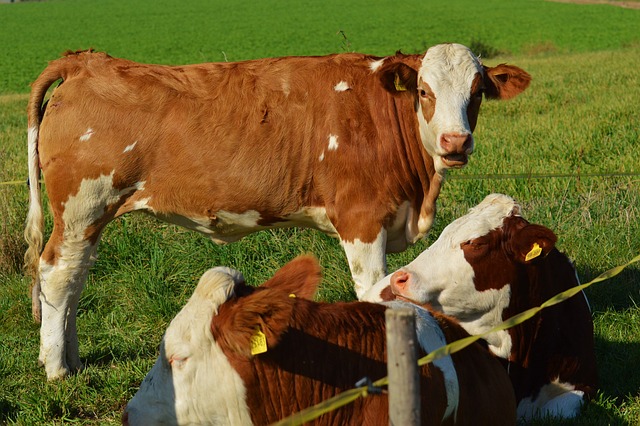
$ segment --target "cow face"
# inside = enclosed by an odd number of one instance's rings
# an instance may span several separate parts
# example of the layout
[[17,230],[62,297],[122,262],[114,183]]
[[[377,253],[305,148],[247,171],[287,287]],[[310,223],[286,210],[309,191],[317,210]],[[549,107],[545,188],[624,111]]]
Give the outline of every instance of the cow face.
[[[428,304],[432,307],[456,318],[470,334],[483,333],[503,321],[504,312],[510,305],[511,287],[518,279],[518,269],[520,265],[535,261],[539,257],[544,257],[555,245],[555,236],[551,231],[538,225],[531,225],[519,216],[520,208],[510,197],[498,194],[491,194],[467,214],[448,225],[442,232],[438,240],[412,262],[376,284],[364,299],[373,300],[380,297],[382,289],[389,288],[394,295],[421,304]],[[511,341],[508,333],[504,331],[488,337],[488,341],[493,352],[507,359],[511,349]]]
[[416,109],[420,135],[423,146],[434,160],[436,170],[441,173],[444,169],[464,167],[467,163],[468,157],[474,150],[474,139],[472,133],[475,129],[483,95],[489,99],[508,99],[516,96],[527,88],[531,79],[530,75],[518,67],[502,64],[495,67],[484,66],[468,47],[458,44],[440,44],[427,49],[418,70],[411,67],[415,64],[397,63],[382,68],[389,74],[382,77],[386,87],[394,91],[409,91],[416,90]]
[[244,384],[212,337],[210,326],[211,319],[223,303],[234,294],[234,284],[243,281],[241,274],[227,268],[214,268],[203,275],[193,295],[185,306],[171,322],[163,338],[158,359],[141,384],[140,389],[129,403],[123,415],[123,423],[133,425],[159,424],[166,425],[199,424],[251,424],[249,412],[244,400],[245,391]]

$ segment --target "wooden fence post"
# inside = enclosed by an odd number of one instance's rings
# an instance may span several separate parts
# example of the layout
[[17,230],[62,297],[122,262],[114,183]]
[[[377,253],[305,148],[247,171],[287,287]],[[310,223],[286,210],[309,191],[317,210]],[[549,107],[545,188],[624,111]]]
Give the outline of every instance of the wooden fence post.
[[413,309],[407,308],[400,309],[386,309],[386,316],[387,355],[389,402],[389,421],[391,426],[420,426],[420,386],[417,363],[417,340],[415,328],[415,314]]

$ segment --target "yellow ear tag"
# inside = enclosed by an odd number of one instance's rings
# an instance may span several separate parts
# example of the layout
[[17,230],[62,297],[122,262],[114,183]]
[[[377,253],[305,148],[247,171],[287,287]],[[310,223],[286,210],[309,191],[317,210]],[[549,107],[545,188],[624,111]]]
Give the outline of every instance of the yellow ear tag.
[[288,295],[290,296],[288,297],[292,298],[296,298],[296,295],[292,293]]
[[534,243],[532,248],[527,254],[524,261],[528,261],[537,257],[542,253],[542,250],[538,243]]
[[405,85],[400,81],[400,78],[398,74],[396,72],[394,80],[395,89],[398,91],[407,91],[407,89]]
[[267,350],[266,336],[264,334],[260,329],[260,327],[256,327],[255,331],[250,340],[251,350],[251,355],[255,355],[266,352]]

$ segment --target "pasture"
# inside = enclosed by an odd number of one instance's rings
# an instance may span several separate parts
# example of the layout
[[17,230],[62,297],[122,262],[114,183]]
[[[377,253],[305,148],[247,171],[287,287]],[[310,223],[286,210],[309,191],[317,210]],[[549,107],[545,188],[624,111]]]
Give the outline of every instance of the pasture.
[[[67,49],[97,48],[113,55],[145,62],[175,64],[349,51],[386,55],[400,49],[409,54],[440,42],[455,41],[471,46],[490,65],[506,62],[522,67],[533,76],[532,85],[523,95],[509,102],[483,102],[476,132],[476,150],[465,169],[450,172],[438,202],[438,216],[428,239],[399,254],[389,256],[389,271],[407,263],[434,240],[442,228],[493,192],[504,192],[521,202],[525,218],[553,229],[559,237],[558,247],[574,259],[582,283],[640,254],[640,32],[640,11],[609,6],[518,0],[401,2],[335,1],[231,2],[201,0],[177,3],[164,0],[104,1],[59,0],[0,5],[0,182],[26,181],[26,107],[29,85],[48,62]],[[126,216],[107,227],[80,303],[78,318],[81,357],[87,369],[61,383],[46,383],[44,372],[36,365],[40,329],[32,322],[28,290],[30,280],[21,273],[21,259],[26,247],[21,234],[29,197],[25,184],[0,184],[0,424],[117,424],[122,409],[154,362],[161,337],[169,321],[186,301],[203,271],[215,265],[227,265],[242,270],[250,283],[261,283],[295,255],[311,252],[319,258],[326,277],[318,299],[329,301],[354,299],[347,263],[337,241],[311,230],[297,229],[258,233],[221,248],[203,237],[141,215]],[[598,396],[575,421],[539,421],[546,425],[640,425],[640,265],[634,264],[614,278],[587,289],[595,324],[600,383]]]

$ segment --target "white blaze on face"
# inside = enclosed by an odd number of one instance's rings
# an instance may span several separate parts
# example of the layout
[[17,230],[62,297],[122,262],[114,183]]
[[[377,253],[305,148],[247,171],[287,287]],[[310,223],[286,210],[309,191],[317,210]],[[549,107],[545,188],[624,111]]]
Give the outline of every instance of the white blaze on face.
[[[399,270],[406,272],[410,277],[409,285],[400,295],[419,303],[430,303],[434,308],[458,319],[463,327],[471,334],[478,334],[489,330],[502,321],[502,312],[508,306],[510,298],[510,286],[482,291],[476,290],[474,283],[474,270],[465,258],[461,244],[472,239],[485,235],[501,226],[505,218],[513,214],[519,214],[519,206],[509,197],[499,194],[491,194],[466,215],[459,218],[447,226],[436,241],[413,261]],[[510,352],[511,342],[508,333],[504,331],[490,336],[487,340],[493,352],[506,358]],[[364,296],[364,300],[380,301],[380,291],[390,283],[390,275],[379,282]]]
[[484,71],[478,58],[465,46],[458,44],[441,44],[428,49],[424,57],[418,75],[418,89],[422,81],[427,84],[433,92],[435,99],[435,110],[431,119],[428,123],[424,116],[421,105],[418,114],[420,131],[423,144],[428,153],[434,158],[436,169],[440,170],[445,168],[440,157],[446,154],[439,142],[442,134],[471,134],[471,130],[467,115],[467,109],[470,99],[472,84],[477,74],[483,75]]
[[159,358],[142,383],[140,389],[128,404],[125,414],[130,425],[164,424],[177,425],[197,424],[202,425],[247,425],[252,423],[246,401],[246,390],[243,382],[213,338],[210,329],[211,318],[218,313],[218,309],[233,293],[234,283],[244,281],[239,272],[226,268],[214,268],[204,274],[190,300],[172,321],[166,332],[161,345]]

